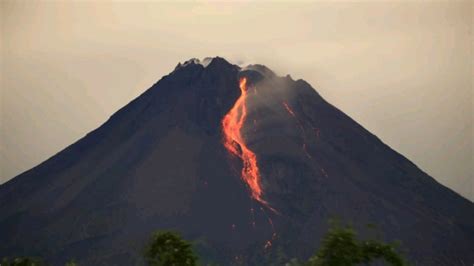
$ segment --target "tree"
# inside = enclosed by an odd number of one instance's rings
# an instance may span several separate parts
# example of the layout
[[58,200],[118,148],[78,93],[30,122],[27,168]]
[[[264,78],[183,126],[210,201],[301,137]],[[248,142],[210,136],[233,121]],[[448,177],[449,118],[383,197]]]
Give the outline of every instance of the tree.
[[22,257],[18,257],[16,258],[11,259],[7,258],[3,258],[0,262],[0,266],[41,266],[45,265],[42,260],[38,258]]
[[145,259],[148,264],[152,266],[187,266],[185,265],[194,266],[197,264],[197,257],[194,252],[190,243],[182,239],[179,234],[172,232],[158,232],[154,233],[145,251]]
[[75,260],[71,260],[67,262],[66,262],[65,266],[77,266],[77,262],[76,264]]
[[403,259],[396,251],[395,244],[387,244],[377,240],[358,241],[356,238],[356,233],[351,226],[342,226],[336,221],[332,221],[331,226],[328,232],[323,238],[321,247],[315,256],[311,257],[308,262],[308,265],[313,266],[344,266],[357,265],[363,263],[367,264],[376,259],[382,259],[394,266],[402,266],[406,264]]

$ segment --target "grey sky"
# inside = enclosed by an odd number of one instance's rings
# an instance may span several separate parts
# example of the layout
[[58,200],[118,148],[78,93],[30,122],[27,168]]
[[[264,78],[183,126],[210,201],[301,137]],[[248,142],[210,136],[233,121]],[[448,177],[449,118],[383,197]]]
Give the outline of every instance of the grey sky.
[[377,2],[255,3],[251,2],[229,3],[201,2],[177,3],[124,3],[99,1],[75,2],[1,1],[1,34],[0,183],[38,164],[100,125],[112,114],[174,68],[177,63],[193,57],[222,56],[233,62],[261,63],[282,74],[307,80],[329,101],[344,111],[392,147],[406,156],[440,182],[473,200],[474,144],[473,117],[474,110],[473,95],[473,19],[474,5],[472,1],[421,2],[405,1]]

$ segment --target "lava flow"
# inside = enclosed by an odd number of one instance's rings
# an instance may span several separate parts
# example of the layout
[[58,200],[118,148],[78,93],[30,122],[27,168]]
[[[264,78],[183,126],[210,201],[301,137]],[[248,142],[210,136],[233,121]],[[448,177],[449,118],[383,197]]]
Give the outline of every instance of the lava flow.
[[242,135],[242,131],[247,115],[247,107],[246,102],[248,95],[247,79],[244,77],[240,79],[239,85],[241,92],[241,94],[229,112],[225,116],[222,122],[224,137],[224,146],[230,153],[238,157],[242,160],[243,164],[241,172],[241,177],[246,183],[250,189],[253,198],[270,209],[273,210],[266,201],[262,199],[261,175],[258,167],[257,158],[254,152],[248,148]]
[[294,118],[298,125],[300,129],[301,133],[303,137],[303,143],[302,147],[305,154],[310,160],[312,157],[309,153],[307,149],[306,140],[306,134],[304,128],[302,124],[296,116],[296,115],[286,101],[282,102],[282,103],[287,112]]

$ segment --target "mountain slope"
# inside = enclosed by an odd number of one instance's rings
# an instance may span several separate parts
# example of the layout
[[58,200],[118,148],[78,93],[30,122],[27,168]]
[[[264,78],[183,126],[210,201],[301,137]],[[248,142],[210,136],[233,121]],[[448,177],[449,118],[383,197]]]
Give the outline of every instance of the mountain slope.
[[[183,233],[185,238],[193,240],[202,258],[224,264],[279,264],[278,258],[306,258],[313,253],[327,227],[327,219],[335,215],[352,222],[366,236],[365,224],[375,222],[388,240],[400,239],[410,260],[421,265],[468,265],[474,263],[474,205],[434,180],[343,113],[328,103],[306,82],[276,75],[263,65],[253,65],[243,69],[217,57],[202,64],[195,59],[180,65],[139,97],[113,115],[105,124],[43,163],[0,186],[0,257],[8,255],[42,255],[56,266],[73,257],[84,265],[132,265],[140,262],[141,251],[151,231],[162,229],[172,229]],[[239,81],[243,77],[249,82],[248,114],[242,130],[247,146],[257,155],[265,205],[251,197],[251,191],[240,177],[242,161],[229,153],[223,144],[222,120],[240,96]]]

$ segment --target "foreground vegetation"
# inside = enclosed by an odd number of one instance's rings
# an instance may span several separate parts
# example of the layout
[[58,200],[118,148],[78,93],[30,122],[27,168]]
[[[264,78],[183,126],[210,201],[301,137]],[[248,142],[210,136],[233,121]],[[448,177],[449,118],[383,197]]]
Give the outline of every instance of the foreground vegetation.
[[[367,265],[377,260],[383,260],[390,265],[395,266],[404,266],[406,263],[403,258],[397,251],[397,243],[385,243],[378,239],[359,240],[355,231],[351,226],[346,225],[342,225],[337,221],[330,221],[331,225],[329,230],[323,238],[319,250],[307,262],[300,262],[295,259],[291,260],[284,265],[287,266],[340,266]],[[144,258],[147,265],[154,266],[195,266],[200,265],[191,243],[181,238],[179,234],[174,232],[165,231],[154,233],[145,249]],[[11,259],[5,258],[0,261],[0,266],[41,266],[45,265],[40,258],[17,258]],[[66,263],[66,266],[78,266],[74,261]]]
[[315,266],[335,266],[368,264],[378,259],[382,259],[389,264],[395,266],[402,266],[406,264],[402,256],[396,251],[397,247],[397,243],[385,243],[379,240],[372,239],[370,240],[357,240],[355,230],[350,226],[342,226],[336,221],[331,221],[331,227],[323,239],[319,251],[305,263],[302,265]]

